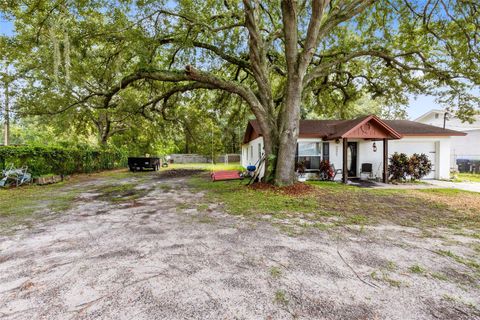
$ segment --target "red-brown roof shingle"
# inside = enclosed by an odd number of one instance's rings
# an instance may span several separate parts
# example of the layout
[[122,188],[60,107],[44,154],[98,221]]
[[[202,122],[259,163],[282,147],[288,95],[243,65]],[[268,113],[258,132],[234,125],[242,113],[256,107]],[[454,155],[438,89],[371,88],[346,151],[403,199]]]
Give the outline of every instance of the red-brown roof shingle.
[[[365,116],[349,120],[300,120],[300,125],[299,138],[312,138],[335,139],[340,138],[347,133],[363,122],[368,118],[375,120],[386,129],[395,140],[403,136],[462,136],[467,135],[462,132],[451,130],[407,120],[384,120],[380,119],[375,116]],[[249,142],[252,131],[256,133],[255,137],[261,135],[261,130],[257,120],[251,120],[248,125],[243,143]]]

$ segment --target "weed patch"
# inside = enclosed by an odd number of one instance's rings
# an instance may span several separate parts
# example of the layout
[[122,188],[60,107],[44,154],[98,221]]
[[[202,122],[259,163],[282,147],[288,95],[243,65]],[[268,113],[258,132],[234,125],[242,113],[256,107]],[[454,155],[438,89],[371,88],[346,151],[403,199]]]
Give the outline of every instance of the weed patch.
[[113,203],[129,202],[143,197],[147,195],[152,189],[139,189],[136,184],[128,183],[123,184],[103,186],[97,188],[96,192],[101,194],[95,197],[96,200],[112,202]]

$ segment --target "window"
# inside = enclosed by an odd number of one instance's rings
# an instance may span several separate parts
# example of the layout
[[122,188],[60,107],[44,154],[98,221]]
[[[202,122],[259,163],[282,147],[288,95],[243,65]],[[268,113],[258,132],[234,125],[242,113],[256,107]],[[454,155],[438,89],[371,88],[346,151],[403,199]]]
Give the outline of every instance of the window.
[[438,119],[439,118],[439,114],[437,113],[435,113],[435,119]]
[[258,143],[258,158],[260,159],[262,154],[261,149],[261,143]]
[[297,145],[297,163],[303,163],[306,170],[318,170],[320,166],[321,154],[321,144],[317,142],[298,142]]
[[250,148],[250,155],[253,161],[253,145],[251,145]]
[[322,155],[323,160],[329,160],[329,144],[330,146],[329,142],[324,142],[322,145],[322,151],[323,149]]

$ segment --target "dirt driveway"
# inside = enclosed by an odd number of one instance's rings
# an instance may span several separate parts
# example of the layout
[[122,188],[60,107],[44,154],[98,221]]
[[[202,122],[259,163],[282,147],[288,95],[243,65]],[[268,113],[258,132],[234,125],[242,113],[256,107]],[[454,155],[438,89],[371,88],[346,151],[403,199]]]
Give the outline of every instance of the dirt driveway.
[[69,185],[70,189],[80,188],[85,191],[76,198],[74,207],[63,214],[47,220],[40,220],[31,227],[0,235],[0,318],[5,319],[480,319],[479,254],[480,240],[451,230],[422,230],[391,225],[341,227],[327,231],[313,230],[297,236],[290,236],[269,222],[232,216],[223,212],[220,204],[206,202],[201,192],[195,192],[186,185],[187,177],[160,177],[151,172],[114,180],[103,178]]

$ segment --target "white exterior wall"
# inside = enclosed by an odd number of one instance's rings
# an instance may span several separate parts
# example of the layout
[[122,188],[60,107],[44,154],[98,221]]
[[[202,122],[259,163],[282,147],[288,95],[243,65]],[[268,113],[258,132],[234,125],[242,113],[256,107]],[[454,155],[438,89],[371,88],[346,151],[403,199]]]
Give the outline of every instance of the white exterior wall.
[[431,159],[433,166],[433,172],[426,178],[443,179],[450,179],[450,147],[451,137],[405,137],[404,139],[389,141],[389,156],[395,152],[403,152],[410,156],[414,153],[424,153]]
[[[450,164],[452,168],[456,167],[456,159],[480,160],[480,116],[476,116],[474,123],[463,122],[459,119],[455,117],[448,119],[445,124],[445,128],[467,133],[467,136],[455,136],[451,137],[451,145]],[[432,111],[422,116],[415,121],[426,124],[437,126],[443,128],[444,122],[444,110],[432,110]]]
[[465,136],[455,136],[451,137],[451,156],[452,166],[456,164],[456,160],[459,159],[480,160],[480,129],[474,130],[463,131],[468,134]]
[[[430,175],[425,178],[430,179],[450,179],[450,153],[451,137],[406,137],[399,140],[389,140],[389,158],[394,152],[405,153],[410,156],[414,153],[425,153],[430,159],[434,167],[434,171]],[[361,166],[362,163],[372,163],[373,178],[377,178],[381,179],[383,174],[383,141],[375,141],[377,151],[373,153],[373,141],[358,139],[349,139],[348,142],[357,142],[357,176],[362,178],[368,178],[364,174],[360,176]],[[242,146],[242,166],[246,168],[249,165],[255,165],[258,160],[257,149],[260,142],[263,150],[263,138],[260,137]],[[328,141],[330,145],[330,163],[334,165],[335,169],[343,169],[343,143],[341,139],[338,144],[336,141]],[[297,142],[325,142],[320,139],[308,139],[300,138]],[[253,157],[249,154],[252,146],[254,151]],[[341,175],[337,175],[335,180],[341,180]],[[248,147],[248,159],[246,159],[246,150]],[[259,177],[263,177],[263,173]]]
[[[242,152],[241,165],[245,168],[250,165],[254,165],[258,167],[259,159],[263,156],[264,152],[264,148],[263,137],[259,137],[246,144],[242,145]],[[264,166],[262,163],[262,171],[258,177],[262,178],[264,174]],[[260,156],[259,153],[259,145],[260,147]],[[253,150],[253,155],[252,153]]]

